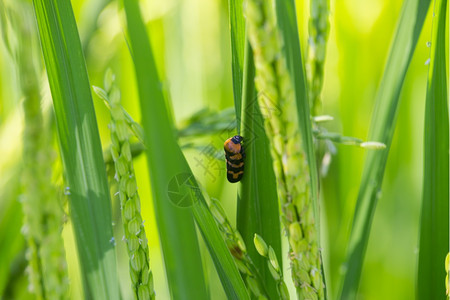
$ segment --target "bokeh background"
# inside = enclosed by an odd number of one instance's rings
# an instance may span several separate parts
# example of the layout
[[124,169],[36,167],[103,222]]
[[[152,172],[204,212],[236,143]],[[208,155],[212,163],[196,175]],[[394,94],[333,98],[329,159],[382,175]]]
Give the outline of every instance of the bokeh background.
[[[398,121],[374,220],[360,285],[360,299],[410,299],[414,298],[422,181],[424,112],[429,51],[427,43],[431,38],[431,18],[428,16],[402,90]],[[173,116],[180,129],[195,112],[205,109],[214,112],[234,108],[231,75],[231,52],[228,15],[228,4],[226,0],[168,0],[164,1],[144,0],[141,4],[165,93],[170,96]],[[331,1],[330,32],[327,49],[323,95],[323,114],[334,116],[334,120],[325,125],[328,130],[363,139],[367,138],[376,93],[383,71],[403,1],[373,0],[341,0]],[[5,49],[4,44],[0,43],[0,253],[1,260],[0,290],[19,299],[33,298],[27,291],[27,282],[24,272],[24,240],[20,233],[22,217],[20,205],[21,131],[23,127],[23,118],[16,66]],[[101,86],[106,68],[112,68],[120,85],[123,105],[137,121],[140,115],[132,59],[126,41],[123,17],[116,1],[94,0],[74,0],[72,3],[84,49],[91,85]],[[365,150],[355,146],[336,145],[337,152],[333,157],[327,174],[321,180],[322,241],[329,295],[336,296],[343,265],[344,256],[365,157]],[[219,151],[225,138],[236,133],[231,126],[229,131],[179,140],[182,144],[191,145],[184,150],[192,169],[209,196],[221,199],[231,220],[235,220],[236,198],[236,186],[225,182],[225,162],[208,159],[202,150],[209,146]],[[140,155],[135,162],[138,184],[150,249],[150,258],[154,276],[156,293],[159,299],[169,299],[152,203],[145,157]],[[71,293],[74,299],[80,299],[81,288],[76,275],[78,271],[74,242],[69,220],[63,231],[71,277]],[[108,127],[109,113],[101,100],[93,96],[103,147],[107,148],[110,143]],[[307,47],[309,6],[308,1],[297,1],[299,30],[304,55]],[[214,299],[225,298],[211,261],[205,261]],[[119,266],[122,271],[128,269],[120,225],[115,227]],[[42,93],[45,100],[44,110],[51,110],[50,95],[43,70],[42,75]],[[129,296],[129,272],[120,271],[122,292]],[[61,170],[55,167],[55,182],[59,183],[62,197],[64,188],[61,177]],[[114,220],[120,217],[118,199],[114,198]],[[223,122],[233,123],[233,114]]]

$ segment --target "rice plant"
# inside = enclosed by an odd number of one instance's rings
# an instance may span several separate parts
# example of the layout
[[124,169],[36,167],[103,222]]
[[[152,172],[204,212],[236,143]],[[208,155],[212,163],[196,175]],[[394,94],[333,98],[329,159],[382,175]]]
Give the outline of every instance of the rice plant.
[[4,0],[0,2],[0,286],[1,299],[440,299],[448,298],[449,215],[448,0],[361,1],[297,0],[160,1],[146,0]]

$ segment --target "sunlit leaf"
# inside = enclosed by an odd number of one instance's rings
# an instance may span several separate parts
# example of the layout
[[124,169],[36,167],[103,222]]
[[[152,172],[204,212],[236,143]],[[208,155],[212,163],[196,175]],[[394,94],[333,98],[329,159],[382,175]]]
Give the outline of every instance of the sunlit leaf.
[[347,251],[347,259],[343,284],[340,299],[352,299],[356,297],[373,217],[378,199],[381,195],[380,191],[389,151],[391,145],[397,118],[400,92],[415,48],[423,25],[430,1],[426,0],[408,0],[404,2],[403,9],[385,69],[380,87],[377,94],[375,111],[373,113],[369,136],[370,141],[380,142],[386,144],[386,150],[369,150],[365,163],[355,211],[351,233]]
[[424,158],[424,180],[420,234],[419,259],[417,273],[418,299],[445,299],[445,290],[442,283],[445,277],[443,270],[443,264],[449,249],[449,122],[448,109],[447,78],[445,55],[447,0],[436,1],[434,8],[433,29],[433,38],[431,44],[431,57],[429,70],[425,115]]
[[34,4],[42,48],[52,95],[57,124],[59,141],[67,184],[66,192],[69,196],[70,214],[75,234],[82,271],[83,283],[86,297],[96,299],[120,299],[116,267],[116,258],[114,245],[110,241],[113,236],[111,223],[111,206],[108,186],[99,135],[84,58],[72,8],[69,1],[45,0],[35,0]]

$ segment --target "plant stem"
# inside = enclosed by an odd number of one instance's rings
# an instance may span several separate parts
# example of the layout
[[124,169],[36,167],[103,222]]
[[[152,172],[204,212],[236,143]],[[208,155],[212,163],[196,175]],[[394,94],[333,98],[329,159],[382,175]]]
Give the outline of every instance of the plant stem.
[[56,190],[51,181],[51,169],[56,155],[51,147],[52,143],[51,125],[44,116],[41,110],[40,83],[39,74],[41,67],[39,63],[37,33],[32,17],[32,9],[30,4],[19,1],[12,6],[8,7],[11,24],[19,37],[17,45],[13,52],[20,78],[19,83],[23,99],[23,106],[25,125],[23,135],[23,171],[21,175],[23,187],[22,205],[24,214],[24,226],[22,231],[27,241],[28,247],[26,255],[29,265],[27,269],[31,289],[37,299],[68,299],[69,286],[63,239],[61,235],[64,215],[61,202]]
[[311,0],[310,3],[309,38],[308,45],[308,54],[307,71],[309,87],[309,94],[311,109],[311,114],[314,116],[320,114],[322,103],[320,96],[324,79],[324,72],[326,52],[326,47],[329,31],[330,24],[328,19],[329,13],[329,0]]
[[293,85],[286,64],[286,59],[281,51],[282,45],[281,37],[275,21],[274,6],[272,2],[257,0],[247,1],[248,36],[253,49],[256,69],[255,83],[259,92],[258,99],[265,122],[266,132],[271,144],[271,150],[282,210],[282,219],[288,236],[293,280],[297,290],[297,294],[300,299],[324,299],[324,289],[320,253],[318,246],[318,234],[316,229],[310,184],[309,169],[304,152],[301,147],[302,143],[301,134],[299,130],[298,118]]
[[[118,183],[123,227],[124,229],[124,240],[127,245],[127,250],[129,257],[129,268],[133,291],[136,299],[155,299],[155,293],[153,287],[153,276],[150,269],[149,258],[149,249],[144,226],[140,210],[140,202],[132,158],[130,143],[131,133],[130,125],[127,121],[127,117],[123,108],[120,103],[120,93],[113,82],[113,74],[109,71],[105,76],[105,86],[106,92],[103,94],[98,93],[107,103],[110,109],[111,117],[110,127],[112,144],[111,149],[111,155],[114,161],[115,169],[116,173],[115,178]],[[94,89],[98,92],[98,87]]]

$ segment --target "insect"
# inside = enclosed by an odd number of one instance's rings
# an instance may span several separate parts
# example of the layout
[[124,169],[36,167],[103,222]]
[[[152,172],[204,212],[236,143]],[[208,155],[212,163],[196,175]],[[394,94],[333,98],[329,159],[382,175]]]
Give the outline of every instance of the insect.
[[243,140],[243,136],[236,135],[231,138],[227,139],[224,144],[225,155],[227,163],[227,178],[229,182],[234,183],[238,182],[242,179],[244,171],[244,160],[245,156],[244,149],[241,143]]

